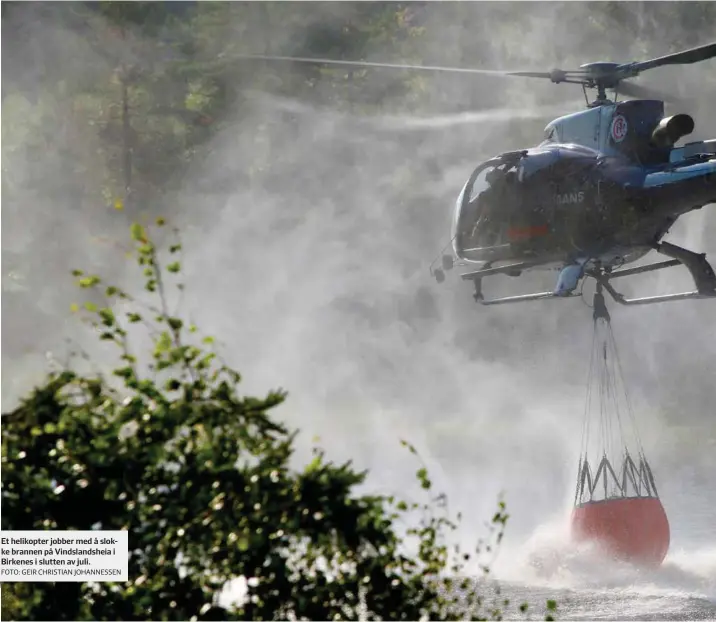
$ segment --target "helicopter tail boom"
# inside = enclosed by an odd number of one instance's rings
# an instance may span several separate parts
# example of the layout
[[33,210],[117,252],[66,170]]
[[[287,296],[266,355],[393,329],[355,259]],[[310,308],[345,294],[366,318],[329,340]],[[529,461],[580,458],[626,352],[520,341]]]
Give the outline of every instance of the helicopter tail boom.
[[687,143],[681,147],[671,149],[669,156],[670,163],[679,163],[694,157],[695,156],[705,154],[716,154],[716,139],[711,139],[709,140]]

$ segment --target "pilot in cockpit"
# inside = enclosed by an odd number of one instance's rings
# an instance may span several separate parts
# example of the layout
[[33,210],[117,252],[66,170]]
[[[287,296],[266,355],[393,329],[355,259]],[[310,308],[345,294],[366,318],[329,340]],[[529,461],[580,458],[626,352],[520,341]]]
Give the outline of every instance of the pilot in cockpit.
[[[514,195],[513,190],[518,180],[516,171],[506,171],[500,168],[495,168],[486,173],[485,178],[488,187],[478,194],[476,205],[480,215],[478,219],[481,230],[481,237],[480,244],[484,246],[490,246],[498,244],[502,235],[503,224],[509,220],[509,213],[514,202]],[[508,216],[507,221],[504,216]]]
[[514,170],[506,171],[498,167],[486,174],[486,180],[490,186],[489,193],[494,197],[493,202],[502,215],[509,217],[514,208],[517,197],[518,173]]
[[494,189],[499,187],[505,178],[505,174],[503,170],[497,167],[496,167],[486,173],[485,178],[490,187]]

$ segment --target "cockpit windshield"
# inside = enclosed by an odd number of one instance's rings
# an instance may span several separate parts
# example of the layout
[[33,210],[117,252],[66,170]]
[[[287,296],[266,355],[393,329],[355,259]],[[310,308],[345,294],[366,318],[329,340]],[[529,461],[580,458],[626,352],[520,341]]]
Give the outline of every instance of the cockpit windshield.
[[453,222],[452,238],[454,251],[458,257],[469,258],[469,251],[481,251],[501,244],[506,232],[503,230],[509,221],[509,217],[504,217],[503,212],[514,204],[514,196],[511,191],[517,183],[517,170],[515,161],[507,163],[501,160],[494,160],[483,164],[474,171],[457,200]]

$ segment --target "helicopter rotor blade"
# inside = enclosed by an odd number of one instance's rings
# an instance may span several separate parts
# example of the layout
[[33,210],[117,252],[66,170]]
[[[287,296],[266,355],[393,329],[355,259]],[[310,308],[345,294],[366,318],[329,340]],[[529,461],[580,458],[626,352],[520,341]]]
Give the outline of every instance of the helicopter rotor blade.
[[586,71],[574,70],[568,70],[554,69],[548,72],[520,71],[510,71],[505,73],[512,76],[529,77],[548,79],[555,83],[565,83],[582,84],[587,76]]
[[410,115],[361,115],[357,117],[336,111],[331,108],[305,104],[295,99],[266,94],[259,91],[248,91],[246,95],[257,104],[260,110],[278,110],[298,115],[319,115],[323,117],[330,115],[330,120],[337,120],[344,124],[354,124],[362,129],[373,129],[384,131],[404,132],[442,130],[465,125],[475,126],[476,124],[488,122],[511,122],[517,119],[529,120],[555,116],[564,113],[564,104],[554,104],[541,106],[509,107],[469,110],[446,114],[421,116]]
[[[553,72],[545,72],[523,71],[509,71],[511,72],[506,72],[508,75],[524,77],[529,77],[549,79],[553,79]],[[559,71],[558,69],[554,71]]]
[[547,79],[554,83],[560,83],[568,81],[566,76],[566,72],[556,69],[549,72],[523,71],[511,71],[507,73],[512,76]]
[[270,55],[245,55],[241,54],[232,57],[238,60],[257,60],[304,63],[319,65],[320,64],[367,68],[383,68],[407,70],[421,70],[437,72],[455,73],[517,77],[530,77],[548,79],[555,83],[567,83],[582,84],[585,72],[580,70],[566,71],[555,69],[549,72],[493,70],[472,68],[465,68],[450,66],[414,65],[410,64],[344,60],[310,57],[301,57]]
[[678,100],[675,97],[647,87],[626,81],[619,82],[618,89],[618,93],[639,99],[651,99],[660,100],[671,103],[674,103]]
[[715,42],[657,58],[639,62],[624,64],[622,68],[635,75],[646,70],[664,65],[683,64],[690,64],[716,57],[716,42]]
[[497,70],[493,70],[444,66],[417,65],[394,63],[388,63],[364,61],[355,61],[307,57],[302,57],[267,55],[233,55],[233,58],[240,60],[259,60],[302,63],[360,67],[367,68],[382,68],[412,70],[422,70],[440,72],[475,74],[503,76],[516,75],[520,75],[520,73]]
[[[273,61],[366,68],[381,68],[481,75],[528,77],[547,79],[554,83],[572,83],[599,89],[612,88],[626,79],[635,77],[645,70],[665,65],[690,64],[716,57],[716,42],[648,60],[622,64],[610,63],[595,63],[584,65],[585,69],[565,71],[557,68],[547,72],[533,71],[494,70],[462,67],[342,60],[326,58],[239,54],[232,57],[237,60]],[[669,100],[669,98],[647,88],[631,84],[622,84],[620,89],[622,93],[639,98]]]

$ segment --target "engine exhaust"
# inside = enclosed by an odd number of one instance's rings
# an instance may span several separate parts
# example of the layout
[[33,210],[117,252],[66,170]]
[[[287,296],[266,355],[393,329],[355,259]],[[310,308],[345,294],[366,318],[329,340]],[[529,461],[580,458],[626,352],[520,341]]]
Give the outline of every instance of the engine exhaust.
[[679,114],[663,118],[653,132],[651,137],[654,145],[658,147],[672,147],[680,138],[693,132],[695,126],[693,118],[687,114]]

